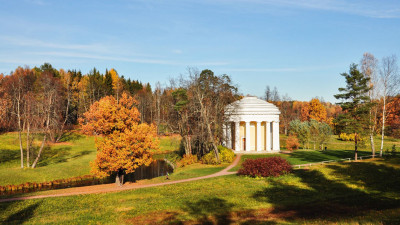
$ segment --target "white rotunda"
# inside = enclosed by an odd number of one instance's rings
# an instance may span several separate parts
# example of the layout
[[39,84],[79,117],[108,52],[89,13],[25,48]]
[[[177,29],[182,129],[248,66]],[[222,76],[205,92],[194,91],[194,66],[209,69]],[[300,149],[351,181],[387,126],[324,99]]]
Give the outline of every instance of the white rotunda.
[[279,135],[279,117],[280,111],[275,105],[267,102],[256,97],[245,97],[242,99],[234,102],[225,107],[225,117],[227,118],[223,128],[224,132],[225,146],[232,149],[236,152],[264,152],[262,153],[271,152],[280,152]]

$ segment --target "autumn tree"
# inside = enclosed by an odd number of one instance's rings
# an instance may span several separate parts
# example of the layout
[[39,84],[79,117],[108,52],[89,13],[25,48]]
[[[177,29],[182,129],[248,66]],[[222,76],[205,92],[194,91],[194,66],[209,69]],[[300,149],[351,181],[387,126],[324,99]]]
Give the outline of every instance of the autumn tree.
[[[368,85],[370,89],[368,95],[373,103],[377,101],[379,92],[377,72],[378,60],[371,53],[365,52],[361,61],[361,71],[363,75],[369,78]],[[369,129],[370,142],[372,154],[372,157],[375,157],[375,151],[374,136],[377,122],[378,106],[377,104],[373,104],[370,109],[369,116],[369,120],[370,124]]]
[[9,129],[11,125],[10,123],[10,119],[8,115],[10,108],[10,99],[8,95],[4,86],[6,79],[3,74],[0,74],[0,133],[7,131]]
[[63,87],[61,83],[59,78],[55,77],[52,71],[48,70],[41,73],[35,81],[36,93],[37,100],[35,104],[38,110],[37,118],[38,122],[37,121],[38,126],[37,127],[43,135],[43,139],[36,157],[32,165],[32,168],[35,168],[41,157],[47,139],[55,141],[55,134],[61,125],[63,121],[62,117],[64,110],[64,102],[62,97],[63,93]]
[[137,103],[134,98],[124,93],[118,101],[112,96],[108,96],[101,99],[93,104],[80,120],[83,132],[87,134],[93,134],[100,135],[100,138],[96,138],[97,153],[95,161],[91,163],[92,173],[101,176],[105,176],[116,172],[116,183],[122,186],[124,174],[134,172],[140,165],[148,165],[153,161],[151,152],[150,150],[158,148],[158,142],[156,138],[156,130],[154,126],[143,123],[139,124],[140,120],[140,114],[138,110],[135,106]]
[[284,134],[287,135],[289,130],[290,122],[295,119],[296,119],[296,115],[294,107],[294,102],[287,94],[282,96],[282,101],[276,103],[281,112],[281,124],[283,127]]
[[207,69],[200,72],[193,70],[189,81],[190,85],[188,90],[194,104],[194,108],[192,110],[198,111],[201,123],[199,124],[204,130],[204,134],[208,143],[212,146],[210,150],[214,152],[217,162],[220,162],[217,145],[222,142],[222,126],[225,121],[224,114],[225,106],[234,101],[237,88],[233,85],[229,76],[225,75],[216,76],[213,71]]
[[326,121],[326,119],[327,113],[325,108],[317,98],[315,98],[311,100],[309,104],[309,110],[308,108],[309,114],[309,118],[311,121],[311,119],[315,120],[319,122]]
[[112,80],[112,88],[115,95],[116,100],[118,101],[120,96],[123,89],[123,87],[121,79],[118,74],[116,70],[115,69],[111,69],[109,72],[111,76]]
[[[20,150],[21,168],[24,168],[24,151],[22,141],[22,134],[24,127],[24,121],[27,122],[27,118],[26,109],[27,103],[26,101],[30,99],[26,97],[28,92],[32,91],[33,85],[35,78],[33,71],[27,67],[23,68],[19,66],[15,71],[11,73],[9,77],[4,81],[5,92],[10,99],[11,107],[10,111],[12,118],[15,122],[18,133],[18,137]],[[31,120],[31,117],[28,121],[30,124]]]
[[177,113],[178,119],[178,126],[179,132],[183,139],[183,142],[186,156],[187,155],[191,155],[192,153],[191,142],[191,137],[192,131],[190,121],[191,114],[190,107],[190,103],[189,98],[187,94],[187,90],[183,88],[179,88],[173,92],[172,91],[172,95],[174,99],[174,108]]
[[315,98],[313,98],[306,106],[302,108],[301,113],[301,117],[302,121],[304,121],[315,120],[319,122],[326,121],[327,119],[327,112],[325,108],[321,103],[319,99]]
[[381,88],[381,97],[383,101],[382,110],[382,120],[381,137],[380,156],[382,156],[383,151],[383,147],[385,132],[385,125],[387,114],[386,106],[387,106],[389,96],[394,96],[398,93],[400,84],[400,75],[398,70],[397,59],[396,55],[393,55],[389,57],[384,57],[382,60],[382,68],[380,72]]
[[346,87],[337,89],[341,92],[333,97],[342,101],[338,104],[343,108],[344,113],[337,118],[337,122],[343,125],[345,133],[354,133],[355,137],[354,141],[355,149],[355,160],[357,160],[358,146],[360,140],[362,135],[368,130],[369,126],[369,111],[371,106],[370,99],[368,93],[370,89],[368,86],[369,78],[364,76],[357,68],[357,65],[353,64],[350,67],[349,73],[344,73],[340,74],[346,79]]
[[387,111],[387,116],[386,123],[387,125],[386,130],[388,134],[394,136],[392,137],[400,138],[400,95],[397,95],[391,99],[387,105],[386,109]]

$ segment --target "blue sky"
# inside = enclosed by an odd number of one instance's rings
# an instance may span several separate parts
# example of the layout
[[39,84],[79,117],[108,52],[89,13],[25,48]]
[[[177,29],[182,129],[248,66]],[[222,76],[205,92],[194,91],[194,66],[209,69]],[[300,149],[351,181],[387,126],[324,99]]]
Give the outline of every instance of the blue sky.
[[312,97],[321,96],[327,101],[336,102],[333,95],[338,93],[337,89],[345,85],[340,73],[347,72],[350,64],[359,62],[364,52],[370,52],[379,59],[394,54],[400,56],[400,1],[322,0],[243,0],[131,1],[127,0],[109,1],[5,0],[0,0],[0,73],[8,74],[18,66],[38,66],[48,61],[56,68],[77,69],[86,73],[94,67],[104,72],[106,68],[115,68],[119,74],[154,85],[158,81],[166,85],[170,78],[175,78],[186,73],[188,67],[213,70],[217,74],[228,74],[239,87],[240,93],[263,96],[266,85],[276,86],[281,94],[287,94],[293,99],[309,101]]

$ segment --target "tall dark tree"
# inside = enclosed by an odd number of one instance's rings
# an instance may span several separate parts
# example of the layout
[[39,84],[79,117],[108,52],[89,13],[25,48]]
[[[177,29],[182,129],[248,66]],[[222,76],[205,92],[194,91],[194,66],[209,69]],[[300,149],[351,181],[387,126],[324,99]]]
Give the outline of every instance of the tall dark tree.
[[267,85],[265,91],[264,99],[268,102],[271,101],[272,93],[269,85]]
[[104,86],[106,95],[111,95],[115,94],[113,92],[113,82],[111,74],[107,69],[104,76]]
[[369,111],[371,107],[371,103],[370,98],[368,94],[370,87],[368,86],[369,78],[361,73],[357,68],[357,64],[351,64],[350,67],[349,73],[344,73],[340,74],[346,79],[346,87],[337,89],[341,93],[333,96],[342,102],[338,103],[342,108],[344,113],[338,117],[336,122],[342,127],[344,132],[349,133],[354,133],[355,137],[354,141],[355,147],[355,160],[357,160],[358,145],[362,135],[368,131],[370,123],[369,118]]

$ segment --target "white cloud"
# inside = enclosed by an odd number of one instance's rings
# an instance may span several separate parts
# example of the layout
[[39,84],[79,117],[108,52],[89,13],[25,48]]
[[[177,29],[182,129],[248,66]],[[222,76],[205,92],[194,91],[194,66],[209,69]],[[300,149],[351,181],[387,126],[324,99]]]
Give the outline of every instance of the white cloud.
[[72,50],[79,50],[102,51],[106,51],[107,49],[104,45],[98,44],[75,44],[55,43],[49,42],[33,39],[21,37],[9,36],[0,36],[0,40],[1,40],[10,44],[20,46],[38,47],[45,48],[65,49]]
[[[179,66],[186,66],[190,65],[199,66],[214,66],[227,65],[230,63],[221,61],[199,62],[191,62],[175,61],[151,58],[136,58],[132,56],[105,56],[98,54],[85,53],[69,52],[58,52],[51,51],[47,52],[28,52],[27,54],[35,55],[59,57],[80,58],[92,59],[97,60],[108,60],[113,61],[128,62],[146,64],[172,65]],[[2,62],[1,58],[0,62]]]

